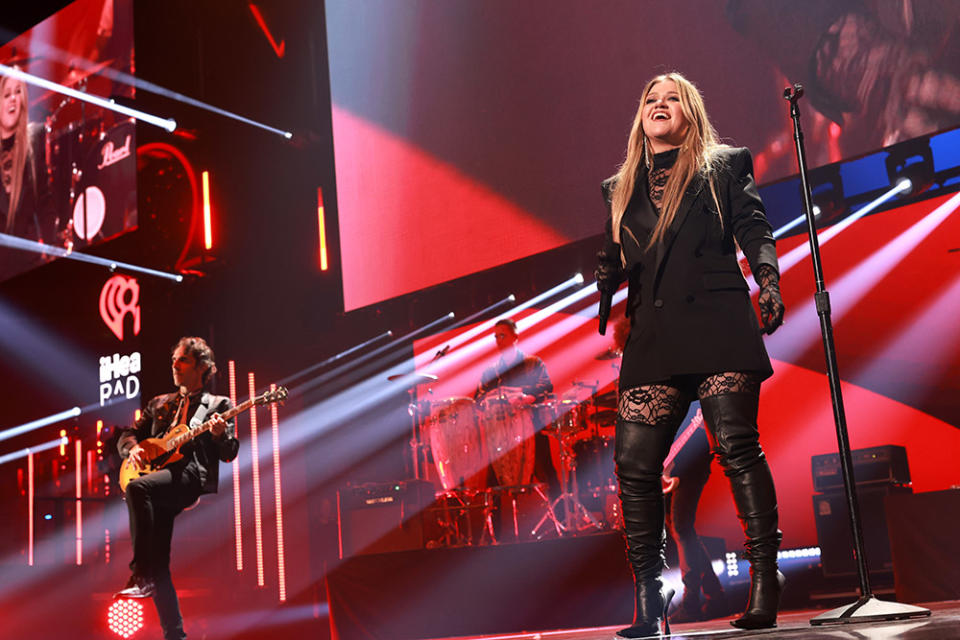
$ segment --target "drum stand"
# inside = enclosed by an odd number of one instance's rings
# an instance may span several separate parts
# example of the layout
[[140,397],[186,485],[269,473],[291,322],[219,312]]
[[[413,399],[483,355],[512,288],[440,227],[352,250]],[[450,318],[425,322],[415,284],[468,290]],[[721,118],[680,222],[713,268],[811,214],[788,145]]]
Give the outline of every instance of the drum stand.
[[414,479],[421,480],[425,479],[428,453],[427,452],[429,445],[422,442],[423,427],[429,416],[429,409],[425,410],[422,405],[420,386],[425,386],[427,394],[432,394],[432,389],[428,386],[437,380],[437,375],[414,372],[405,374],[396,374],[387,377],[389,381],[408,385],[407,392],[410,398],[408,406],[408,413],[411,417],[412,432],[409,444],[411,450],[412,464],[411,469]]
[[[444,531],[440,539],[443,546],[448,547],[494,545],[500,544],[494,533],[493,514],[495,510],[494,489],[477,490],[464,488],[457,488],[437,493],[439,505],[434,509],[439,514],[437,522]],[[474,542],[473,514],[477,509],[482,509],[483,524],[480,539]]]
[[[548,509],[531,533],[536,537],[540,529],[549,519],[553,521],[558,535],[568,532],[576,533],[590,528],[599,529],[604,528],[580,501],[576,470],[576,458],[572,449],[571,438],[565,436],[561,429],[556,432],[561,447],[560,451],[561,469],[559,475],[561,486],[561,494],[552,503],[548,503]],[[560,523],[555,514],[555,507],[562,502],[564,506],[564,523]]]

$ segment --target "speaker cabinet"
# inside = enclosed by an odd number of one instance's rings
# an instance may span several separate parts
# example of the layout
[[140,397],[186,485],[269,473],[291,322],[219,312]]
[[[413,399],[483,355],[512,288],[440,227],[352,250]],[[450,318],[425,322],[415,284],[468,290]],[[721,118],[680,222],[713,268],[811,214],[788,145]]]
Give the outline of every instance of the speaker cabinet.
[[[821,564],[824,576],[831,577],[855,575],[857,570],[853,552],[853,543],[845,495],[841,490],[812,496],[818,542],[821,550]],[[893,567],[884,501],[887,496],[912,493],[912,488],[888,484],[858,486],[856,490],[859,504],[865,552],[869,572],[892,572]]]
[[393,483],[379,483],[350,486],[338,491],[337,497],[340,558],[363,554],[381,553],[420,549],[424,547],[424,511],[433,500],[434,488],[430,482],[413,480]]
[[960,498],[960,488],[909,495],[891,495],[886,499],[887,516],[893,559],[897,600],[904,602],[928,602],[960,599]]

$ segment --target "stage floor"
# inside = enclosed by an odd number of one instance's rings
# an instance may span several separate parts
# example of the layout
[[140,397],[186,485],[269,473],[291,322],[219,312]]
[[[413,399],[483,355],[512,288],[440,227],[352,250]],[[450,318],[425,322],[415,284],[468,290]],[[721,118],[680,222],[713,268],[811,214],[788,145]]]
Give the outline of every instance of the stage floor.
[[[767,640],[819,638],[832,638],[842,640],[947,640],[960,638],[960,601],[922,604],[933,612],[930,617],[899,621],[834,625],[814,627],[810,625],[810,619],[824,612],[820,610],[786,612],[779,615],[779,628],[756,631],[736,630],[728,624],[732,617],[705,622],[675,625],[669,638],[677,640],[706,638],[713,640],[760,638]],[[455,640],[610,640],[621,626],[614,626],[515,634],[507,634],[461,637]],[[453,637],[435,640],[454,640]]]

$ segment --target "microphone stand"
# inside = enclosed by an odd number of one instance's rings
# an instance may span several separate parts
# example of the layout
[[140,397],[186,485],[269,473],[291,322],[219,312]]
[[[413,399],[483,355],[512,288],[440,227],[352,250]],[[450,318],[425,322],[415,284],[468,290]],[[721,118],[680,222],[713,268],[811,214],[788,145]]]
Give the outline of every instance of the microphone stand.
[[931,610],[915,606],[878,600],[872,593],[864,549],[862,529],[842,395],[830,311],[829,294],[825,288],[809,183],[798,102],[803,95],[803,85],[796,84],[784,90],[783,96],[790,104],[790,116],[793,122],[795,142],[816,287],[815,301],[820,323],[839,451],[841,467],[853,541],[853,551],[858,573],[861,595],[855,603],[836,608],[810,619],[811,626],[892,620],[931,616]]

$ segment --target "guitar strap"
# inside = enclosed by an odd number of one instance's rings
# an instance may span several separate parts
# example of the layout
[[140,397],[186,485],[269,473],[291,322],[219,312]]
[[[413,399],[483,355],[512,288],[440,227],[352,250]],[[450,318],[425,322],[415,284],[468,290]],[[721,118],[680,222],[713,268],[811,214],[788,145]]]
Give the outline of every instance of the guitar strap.
[[179,398],[179,402],[170,422],[166,428],[160,436],[162,437],[169,433],[172,429],[185,421],[189,405],[189,396],[178,392]]

